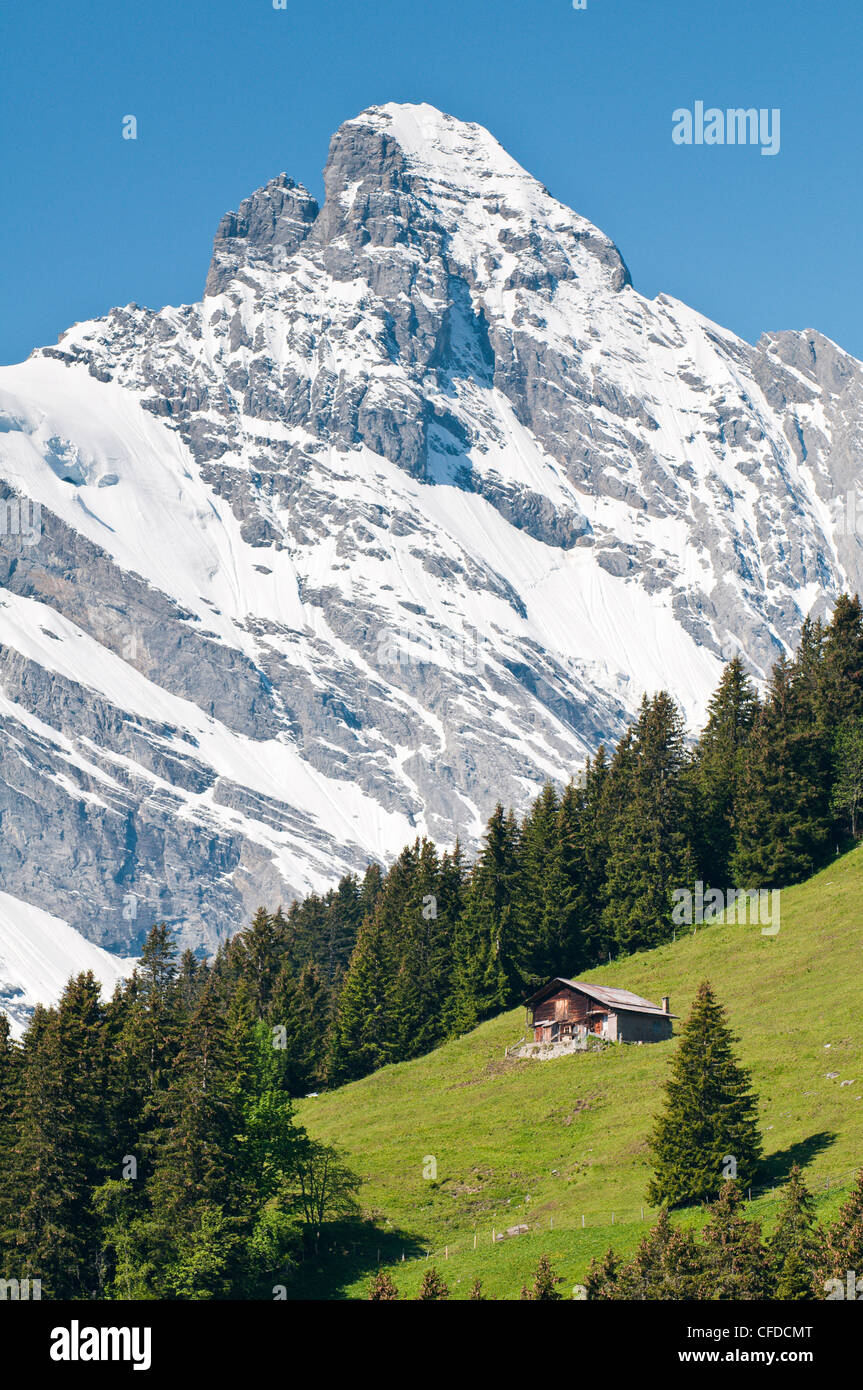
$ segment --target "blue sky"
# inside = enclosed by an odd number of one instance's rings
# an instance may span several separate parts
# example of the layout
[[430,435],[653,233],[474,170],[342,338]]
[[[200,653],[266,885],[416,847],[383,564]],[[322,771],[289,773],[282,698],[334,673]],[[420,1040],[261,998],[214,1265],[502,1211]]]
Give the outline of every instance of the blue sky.
[[[863,7],[858,0],[591,0],[577,12],[569,0],[440,0],[434,5],[388,0],[353,5],[334,0],[290,0],[278,11],[269,0],[150,0],[145,4],[99,0],[17,0],[0,23],[0,105],[2,208],[0,223],[0,363],[17,361],[73,323],[131,301],[155,307],[200,297],[217,220],[250,192],[282,169],[319,194],[329,136],[342,120],[383,101],[426,101],[485,126],[557,196],[613,236],[643,294],[670,293],[753,341],[766,329],[816,327],[863,358],[860,261],[863,202],[860,114]],[[672,111],[699,101],[710,105],[781,108],[781,151],[774,158],[756,148],[676,146],[671,139]],[[137,116],[138,140],[122,139],[122,117]]]

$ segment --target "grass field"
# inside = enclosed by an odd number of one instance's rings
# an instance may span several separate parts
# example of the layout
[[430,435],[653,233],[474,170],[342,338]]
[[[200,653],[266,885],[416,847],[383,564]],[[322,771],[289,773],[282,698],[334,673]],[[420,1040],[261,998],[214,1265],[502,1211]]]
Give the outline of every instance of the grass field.
[[[676,1040],[647,1046],[620,1046],[545,1062],[506,1061],[504,1049],[524,1036],[524,1011],[517,1008],[423,1058],[385,1068],[368,1078],[299,1103],[299,1118],[313,1136],[337,1145],[363,1179],[362,1201],[381,1231],[359,1246],[351,1239],[320,1259],[319,1280],[307,1269],[309,1296],[363,1297],[379,1256],[403,1294],[413,1294],[430,1262],[443,1274],[454,1297],[464,1296],[478,1274],[488,1295],[514,1298],[544,1252],[549,1254],[565,1290],[582,1279],[591,1257],[612,1245],[623,1254],[635,1247],[653,1213],[643,1203],[647,1178],[646,1143]],[[712,925],[667,945],[584,973],[583,979],[626,988],[655,1000],[669,993],[673,1012],[685,1018],[700,979],[709,978],[726,1006],[759,1100],[766,1161],[751,1209],[769,1225],[777,1202],[771,1188],[782,1183],[795,1159],[803,1165],[823,1217],[833,1215],[863,1158],[863,850],[859,848],[801,887],[783,891],[781,931],[764,937],[757,926]],[[517,1224],[528,1224],[530,1233],[494,1243],[492,1233]],[[677,1219],[700,1225],[700,1210]]]

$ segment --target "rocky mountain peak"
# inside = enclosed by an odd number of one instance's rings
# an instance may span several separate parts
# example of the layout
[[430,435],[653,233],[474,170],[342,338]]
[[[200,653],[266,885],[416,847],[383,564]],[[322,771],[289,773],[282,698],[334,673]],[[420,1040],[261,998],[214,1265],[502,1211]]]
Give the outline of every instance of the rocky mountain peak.
[[10,528],[0,547],[0,886],[26,926],[33,906],[114,950],[137,946],[153,921],[170,921],[186,945],[213,944],[264,902],[277,903],[397,851],[418,832],[474,845],[496,800],[521,808],[547,777],[563,782],[600,740],[615,740],[646,690],[671,689],[695,727],[727,657],[742,651],[758,677],[795,637],[804,614],[825,609],[842,589],[863,589],[863,529],[852,493],[863,446],[863,366],[817,332],[770,333],[754,347],[673,299],[638,295],[613,242],[524,171],[485,130],[424,106],[384,105],[345,122],[331,140],[324,205],[282,173],[221,220],[203,302],[151,311],[131,305],[77,326],[22,365],[0,369],[0,515]]
[[244,200],[236,212],[229,212],[222,218],[214,240],[213,253],[205,287],[205,296],[220,294],[246,268],[263,268],[278,269],[303,242],[318,215],[319,205],[307,189],[282,173]]

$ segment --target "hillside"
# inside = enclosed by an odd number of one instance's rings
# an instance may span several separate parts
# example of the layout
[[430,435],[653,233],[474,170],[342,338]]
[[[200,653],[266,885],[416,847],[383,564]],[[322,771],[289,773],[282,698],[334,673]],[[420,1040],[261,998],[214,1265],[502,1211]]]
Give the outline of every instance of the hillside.
[[[464,1296],[477,1273],[489,1294],[513,1297],[543,1251],[550,1253],[566,1288],[582,1278],[591,1257],[609,1246],[629,1251],[647,1228],[640,1218],[646,1181],[645,1144],[675,1041],[537,1063],[505,1061],[503,1051],[525,1033],[522,1009],[499,1016],[424,1058],[384,1069],[360,1081],[300,1103],[300,1118],[314,1137],[339,1145],[364,1180],[363,1201],[391,1233],[377,1242],[402,1292],[416,1291],[429,1249],[456,1297]],[[758,927],[723,925],[703,927],[669,945],[584,973],[582,979],[622,986],[657,1000],[668,992],[673,1012],[685,1018],[700,979],[711,979],[727,1008],[760,1099],[765,1152],[762,1191],[753,1193],[753,1210],[769,1223],[775,1202],[771,1191],[797,1159],[817,1192],[820,1216],[832,1214],[863,1156],[863,1058],[859,1026],[863,1008],[863,847],[843,857],[805,884],[782,893],[782,927],[777,937],[762,936]],[[340,1295],[362,1297],[377,1250],[340,1252],[322,1264],[318,1297],[335,1277]],[[492,1231],[524,1222],[530,1234],[492,1244]],[[437,1181],[422,1177],[428,1155],[437,1159]],[[697,1211],[677,1219],[700,1222]]]

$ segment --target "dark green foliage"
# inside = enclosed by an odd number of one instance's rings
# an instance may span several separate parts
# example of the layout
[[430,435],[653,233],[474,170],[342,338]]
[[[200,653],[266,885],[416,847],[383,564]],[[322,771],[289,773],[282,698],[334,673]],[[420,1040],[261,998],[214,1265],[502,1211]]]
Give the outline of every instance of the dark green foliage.
[[685,767],[684,728],[681,715],[669,696],[663,691],[652,700],[645,699],[633,735],[618,748],[609,773],[609,797],[613,807],[608,837],[609,863],[604,892],[605,906],[603,915],[606,934],[622,952],[651,947],[671,937],[671,911],[673,890],[695,881],[695,860],[691,842],[692,813],[683,772]]
[[[671,939],[674,893],[702,880],[708,888],[768,889],[797,882],[825,863],[842,840],[858,837],[863,793],[863,614],[858,600],[842,596],[829,623],[805,622],[795,659],[777,662],[765,700],[759,703],[740,660],[727,665],[695,750],[687,750],[681,714],[665,692],[646,700],[610,758],[603,747],[568,786],[546,786],[522,820],[497,805],[474,865],[419,838],[385,872],[377,864],[283,910],[260,909],[249,926],[204,963],[187,951],[179,964],[168,927],[153,927],[135,974],[103,1005],[91,976],[71,981],[56,1010],[37,1009],[21,1046],[13,1046],[0,1014],[0,1254],[14,1276],[41,1278],[45,1297],[271,1297],[273,1284],[292,1284],[307,1248],[327,1222],[354,1218],[357,1186],[336,1155],[310,1144],[294,1121],[291,1098],[415,1056],[520,1000],[552,975],[573,976],[601,960]],[[738,1180],[747,1187],[761,1155],[753,1099],[719,1003],[704,985],[680,1039],[653,1143],[653,1199],[670,1206],[720,1197],[697,1266],[718,1290],[703,1297],[754,1297],[765,1279],[800,1298],[812,1235],[803,1180],[793,1179],[780,1228],[765,1255],[724,1176],[728,1158],[736,1159]],[[587,1281],[589,1297],[690,1297],[693,1248],[662,1219],[629,1265],[594,1264]],[[832,1279],[863,1267],[863,1188],[827,1237],[817,1275]]]
[[512,1002],[517,973],[523,904],[519,858],[519,832],[514,816],[506,814],[500,803],[490,818],[484,842],[466,890],[464,910],[455,929],[453,947],[453,996],[449,1014],[450,1030],[456,1032],[464,1031]]
[[[671,1224],[667,1210],[663,1208],[655,1225],[640,1244],[634,1257],[613,1274],[613,1297],[632,1301],[685,1300],[699,1297],[702,1263],[700,1253],[691,1234],[674,1228]],[[607,1275],[598,1279],[600,1289],[607,1279]]]
[[813,1199],[806,1186],[799,1166],[795,1163],[780,1207],[776,1229],[769,1243],[769,1255],[774,1283],[774,1297],[783,1300],[800,1300],[812,1297],[812,1275],[823,1250],[823,1235],[815,1221]]
[[523,1285],[520,1295],[521,1300],[538,1301],[558,1301],[562,1297],[556,1287],[557,1280],[547,1254],[540,1257],[536,1272],[533,1287],[529,1290]]
[[708,982],[701,983],[689,1017],[684,1025],[665,1086],[666,1102],[651,1140],[654,1175],[647,1190],[650,1202],[672,1207],[715,1198],[729,1173],[747,1186],[753,1181],[762,1150],[757,1125],[756,1102],[750,1088],[750,1076],[734,1057],[733,1037],[723,1009]]
[[5,1013],[0,1012],[0,1264],[4,1268],[11,1267],[12,1241],[17,1215],[13,1191],[13,1175],[12,1148],[16,1138],[19,1109],[21,1103],[22,1061],[21,1049],[12,1040],[9,1021]]
[[274,1284],[295,1282],[305,1243],[314,1241],[327,1221],[354,1219],[358,1181],[332,1150],[310,1141],[294,1120],[282,1052],[275,1050],[270,1025],[255,1017],[268,995],[274,934],[259,913],[238,971],[224,953],[211,970],[186,956],[178,971],[170,932],[161,924],[150,932],[138,969],[105,1007],[90,973],[71,980],[56,1009],[36,1009],[20,1049],[10,1045],[5,1018],[0,1025],[0,1158],[3,1176],[0,1239],[7,1277],[41,1279],[43,1298],[204,1298],[271,1297]]
[[829,1230],[815,1278],[815,1295],[823,1298],[825,1280],[838,1279],[845,1285],[849,1271],[854,1271],[857,1278],[863,1278],[863,1168],[860,1169],[852,1191],[840,1210],[837,1220]]
[[424,1274],[417,1297],[420,1301],[441,1300],[449,1298],[449,1290],[443,1279],[434,1267],[430,1267]]
[[825,1232],[814,1220],[813,1203],[798,1166],[794,1165],[779,1207],[775,1230],[765,1243],[759,1222],[744,1217],[742,1192],[736,1181],[725,1181],[718,1199],[711,1205],[700,1239],[673,1226],[665,1208],[631,1260],[619,1265],[611,1249],[601,1263],[593,1259],[585,1285],[588,1300],[807,1300],[824,1298],[832,1286],[832,1297],[848,1297],[849,1273],[863,1266],[863,1169],[835,1224]]
[[742,1215],[743,1199],[737,1183],[726,1179],[718,1199],[711,1208],[710,1219],[703,1231],[700,1246],[701,1258],[700,1297],[706,1300],[762,1300],[771,1297],[771,1272],[769,1255],[762,1244],[760,1223],[748,1220]]
[[305,965],[297,977],[291,964],[286,961],[275,981],[268,1008],[271,1042],[279,1070],[281,1087],[292,1097],[301,1097],[324,1083],[326,1048],[332,1003],[332,996],[314,964]]
[[823,860],[830,838],[830,747],[812,709],[810,684],[783,658],[775,665],[767,700],[759,713],[749,741],[741,782],[735,821],[736,839],[731,865],[735,883],[742,888],[780,888],[812,874]]
[[708,707],[708,719],[698,744],[691,774],[698,810],[696,834],[696,849],[701,877],[708,886],[724,888],[731,883],[731,860],[734,848],[735,813],[739,805],[746,752],[759,707],[756,692],[740,657],[735,657],[725,668],[720,684]]
[[390,1276],[385,1271],[379,1271],[370,1282],[368,1297],[369,1301],[398,1301],[398,1294],[396,1288]]
[[586,1278],[584,1287],[586,1300],[609,1300],[615,1298],[619,1263],[614,1251],[610,1247],[601,1261],[593,1256]]

